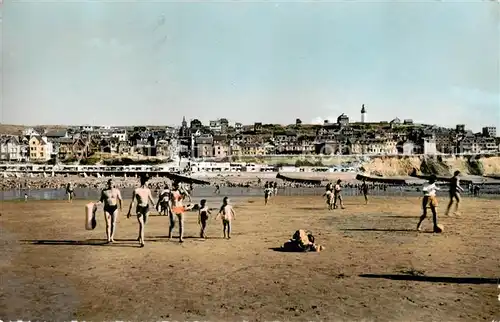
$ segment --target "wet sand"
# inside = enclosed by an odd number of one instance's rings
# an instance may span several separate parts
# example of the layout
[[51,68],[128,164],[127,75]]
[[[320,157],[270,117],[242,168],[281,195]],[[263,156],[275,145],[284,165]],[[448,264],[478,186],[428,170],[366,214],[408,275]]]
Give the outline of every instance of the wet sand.
[[[418,197],[397,198],[373,197],[368,207],[359,196],[346,198],[346,210],[327,211],[321,196],[288,197],[278,196],[265,208],[261,197],[235,201],[237,216],[233,224],[233,239],[222,240],[221,223],[210,219],[207,241],[197,238],[198,228],[194,212],[186,216],[186,243],[167,240],[168,218],[151,215],[146,230],[146,248],[139,248],[136,241],[138,225],[135,219],[119,218],[116,244],[102,245],[105,237],[102,213],[98,218],[98,227],[93,231],[85,231],[83,207],[87,200],[71,202],[59,201],[3,202],[0,219],[0,268],[2,272],[0,291],[0,315],[3,320],[175,320],[252,321],[277,320],[342,320],[413,321],[422,320],[465,321],[500,320],[497,281],[500,276],[500,246],[498,242],[500,201],[464,198],[462,217],[439,217],[446,230],[443,234],[431,234],[431,221],[424,222],[425,233],[414,232],[420,211]],[[285,253],[272,250],[288,240],[296,229],[309,229],[327,249],[320,253]],[[442,213],[445,200],[440,197]]]

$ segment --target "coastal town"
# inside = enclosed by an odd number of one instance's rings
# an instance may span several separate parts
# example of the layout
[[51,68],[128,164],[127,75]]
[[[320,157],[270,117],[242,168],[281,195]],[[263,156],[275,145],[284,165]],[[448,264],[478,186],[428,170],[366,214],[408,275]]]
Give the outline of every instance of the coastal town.
[[409,119],[394,118],[388,121],[368,122],[367,110],[364,104],[361,108],[359,121],[352,121],[348,115],[342,114],[335,120],[324,120],[323,124],[305,124],[298,118],[290,125],[268,124],[259,121],[248,126],[222,118],[204,124],[196,118],[188,121],[184,117],[179,127],[163,126],[135,126],[127,127],[86,125],[61,127],[23,127],[20,133],[3,133],[0,138],[0,161],[11,163],[20,162],[61,164],[95,164],[102,161],[123,158],[135,159],[141,162],[161,162],[183,158],[199,161],[215,162],[244,161],[256,162],[256,157],[266,163],[266,159],[278,160],[293,156],[370,155],[427,155],[450,154],[497,154],[500,150],[500,138],[495,127],[489,126],[483,127],[481,132],[475,133],[467,128],[465,124],[459,124],[454,128],[446,128],[435,125],[421,124]]

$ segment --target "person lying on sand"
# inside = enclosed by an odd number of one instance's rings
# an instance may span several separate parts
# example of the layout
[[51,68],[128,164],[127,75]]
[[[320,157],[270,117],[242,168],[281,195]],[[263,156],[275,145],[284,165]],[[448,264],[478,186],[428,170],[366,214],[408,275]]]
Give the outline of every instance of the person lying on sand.
[[325,249],[322,245],[315,244],[315,238],[311,232],[307,232],[304,230],[297,230],[289,241],[284,244],[281,248],[283,251],[292,252],[308,252],[312,251],[315,252],[319,252]]

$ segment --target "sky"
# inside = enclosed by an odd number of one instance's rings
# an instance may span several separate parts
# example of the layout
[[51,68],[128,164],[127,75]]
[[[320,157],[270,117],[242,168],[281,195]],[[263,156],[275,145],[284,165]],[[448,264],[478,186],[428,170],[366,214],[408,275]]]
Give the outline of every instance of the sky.
[[336,119],[343,112],[354,121],[359,121],[361,105],[365,103],[368,121],[389,121],[395,117],[450,127],[463,123],[477,131],[483,126],[500,126],[500,4],[495,1],[441,2],[376,2],[372,1],[306,2],[291,1],[281,2],[204,2],[94,1],[29,1],[2,0],[2,89],[1,124],[30,124],[163,125],[180,124],[184,115],[188,121],[196,117],[204,122],[222,117],[249,125],[255,122],[291,124],[298,117],[305,123]]

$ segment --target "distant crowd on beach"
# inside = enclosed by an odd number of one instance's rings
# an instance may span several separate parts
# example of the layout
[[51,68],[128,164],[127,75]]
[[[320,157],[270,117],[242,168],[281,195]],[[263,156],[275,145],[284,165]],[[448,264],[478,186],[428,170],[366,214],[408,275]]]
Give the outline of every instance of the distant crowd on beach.
[[[18,178],[4,178],[0,183],[0,190],[4,191],[11,190],[28,190],[51,189],[63,189],[69,181],[72,182],[75,188],[92,189],[101,189],[106,185],[106,181],[110,178],[102,177],[62,176],[49,176],[51,177],[35,176],[31,177],[27,176]],[[255,178],[246,178],[244,179],[235,177],[223,178],[209,178],[212,185],[220,187],[257,188],[264,188],[265,182],[270,180],[263,180],[256,176]],[[131,177],[119,177],[113,178],[115,186],[120,189],[126,189],[135,187],[139,178]],[[279,189],[288,188],[310,188],[318,186],[313,184],[296,182],[290,182],[279,180],[271,180],[277,183]],[[168,179],[159,177],[152,177],[148,183],[149,187],[154,190],[161,188]],[[377,183],[371,183],[369,187],[373,190],[386,190],[388,185]],[[344,182],[344,187],[350,189],[359,188],[362,184],[357,181],[353,182]]]

